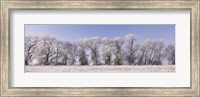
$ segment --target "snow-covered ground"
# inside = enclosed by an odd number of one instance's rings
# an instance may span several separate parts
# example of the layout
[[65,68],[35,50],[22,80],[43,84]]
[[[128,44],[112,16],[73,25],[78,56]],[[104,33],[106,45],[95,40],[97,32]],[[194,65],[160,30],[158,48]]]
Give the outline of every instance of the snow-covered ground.
[[175,72],[175,66],[173,65],[166,65],[158,66],[154,65],[140,66],[127,66],[129,65],[123,66],[107,66],[103,65],[105,66],[25,66],[25,72]]

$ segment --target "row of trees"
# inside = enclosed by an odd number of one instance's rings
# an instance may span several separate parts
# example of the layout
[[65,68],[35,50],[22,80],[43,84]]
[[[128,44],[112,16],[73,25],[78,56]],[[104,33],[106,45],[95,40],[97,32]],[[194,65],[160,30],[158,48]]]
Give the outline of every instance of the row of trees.
[[136,44],[136,36],[133,34],[129,34],[124,37],[126,38],[115,37],[113,40],[105,38],[101,39],[97,37],[79,39],[78,41],[73,43],[66,41],[60,41],[55,38],[47,36],[40,37],[26,36],[25,39],[25,65],[158,65],[167,64],[174,65],[175,63],[175,43],[166,45],[163,41],[156,41],[146,40],[141,44]]

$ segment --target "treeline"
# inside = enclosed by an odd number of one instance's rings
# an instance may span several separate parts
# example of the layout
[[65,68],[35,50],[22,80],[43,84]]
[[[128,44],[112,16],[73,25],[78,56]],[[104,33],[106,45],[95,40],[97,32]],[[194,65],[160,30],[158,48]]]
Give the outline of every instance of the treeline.
[[124,37],[125,38],[116,37],[113,39],[109,39],[105,38],[101,39],[97,37],[86,38],[80,39],[76,42],[72,43],[68,41],[60,41],[55,38],[47,36],[40,37],[30,36],[25,36],[25,65],[163,65],[161,64],[175,65],[175,44],[166,44],[162,41],[158,41],[146,40],[141,44],[136,44],[136,36],[133,34],[129,34]]

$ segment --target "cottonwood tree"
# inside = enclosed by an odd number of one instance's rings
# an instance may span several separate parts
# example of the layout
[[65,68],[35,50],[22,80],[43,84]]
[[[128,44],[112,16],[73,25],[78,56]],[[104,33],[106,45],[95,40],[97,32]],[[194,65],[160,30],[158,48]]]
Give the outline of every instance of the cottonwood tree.
[[163,41],[161,40],[159,41],[155,41],[154,44],[156,50],[154,51],[156,52],[154,56],[155,56],[155,59],[153,60],[151,64],[156,65],[162,65],[163,63],[164,53],[164,49],[165,45]]
[[37,47],[36,51],[37,49],[36,53],[37,51],[36,55],[37,53],[36,57],[39,58],[40,61],[43,61],[39,63],[46,65],[50,65],[51,64],[51,60],[52,60],[54,53],[55,55],[55,51],[54,44],[56,39],[52,37],[46,36],[44,36],[40,38],[40,42],[38,43]]
[[37,65],[74,65],[78,64],[83,65],[87,65],[91,64],[94,65],[98,65],[102,64],[101,61],[106,65],[121,65],[125,64],[134,65],[160,65],[167,60],[169,64],[175,64],[175,44],[169,44],[166,48],[163,41],[150,40],[146,40],[140,45],[136,45],[136,36],[133,34],[129,34],[124,37],[126,38],[115,37],[114,39],[110,39],[104,38],[101,41],[98,37],[86,38],[81,39],[77,42],[73,43],[66,41],[60,41],[55,39],[55,38],[47,36],[40,37],[40,38],[36,37],[28,36],[25,37],[25,65],[33,64]]
[[105,65],[111,65],[112,63],[112,53],[113,49],[112,45],[112,41],[107,39],[108,38],[103,38],[102,41],[103,45],[102,50],[101,48],[103,60]]
[[62,44],[61,48],[62,54],[61,60],[63,65],[69,65],[70,56],[71,52],[72,44],[70,42],[66,41],[65,40]]
[[137,64],[140,65],[162,65],[163,51],[164,47],[164,43],[161,41],[153,41],[145,40],[140,49],[140,54],[139,59]]
[[119,37],[115,37],[113,41],[113,46],[114,50],[113,48],[113,53],[115,57],[114,62],[115,65],[122,65],[123,63],[123,59],[124,55],[123,57],[124,52],[123,54],[123,48],[124,40],[123,39]]
[[147,64],[156,65],[162,65],[163,52],[164,44],[162,41],[151,41],[151,45],[149,45],[149,50],[147,58]]
[[147,40],[146,39],[140,47],[140,53],[138,57],[139,57],[138,60],[137,65],[146,65],[146,59],[145,58],[148,51],[148,49],[149,41]]
[[70,59],[71,57],[70,64],[71,65],[76,65],[76,63],[78,55],[78,47],[76,43],[72,43],[71,46]]
[[62,41],[60,41],[56,40],[53,46],[55,50],[53,55],[52,56],[51,61],[50,59],[51,64],[60,65],[60,59],[62,56],[62,47],[61,49],[62,45]]
[[87,38],[83,38],[83,39],[78,40],[79,50],[79,61],[80,65],[89,65],[88,60],[87,56],[88,58],[88,56],[86,52],[87,48]]
[[30,60],[33,58],[36,48],[37,44],[39,40],[39,38],[38,37],[26,36],[25,37],[25,65],[29,65],[30,64]]
[[88,39],[87,40],[87,45],[90,50],[91,54],[90,53],[90,58],[93,65],[99,65],[100,64],[100,60],[99,57],[100,59],[99,51],[99,47],[100,41],[99,37],[93,37]]
[[131,65],[136,64],[136,58],[137,60],[136,52],[138,48],[134,43],[136,40],[136,36],[133,34],[129,34],[125,36],[125,39],[127,43],[126,48],[127,52],[126,50],[126,60],[129,65]]
[[166,56],[167,60],[168,60],[168,64],[173,65],[175,65],[175,43],[171,44],[169,44],[165,49],[166,54],[165,52]]

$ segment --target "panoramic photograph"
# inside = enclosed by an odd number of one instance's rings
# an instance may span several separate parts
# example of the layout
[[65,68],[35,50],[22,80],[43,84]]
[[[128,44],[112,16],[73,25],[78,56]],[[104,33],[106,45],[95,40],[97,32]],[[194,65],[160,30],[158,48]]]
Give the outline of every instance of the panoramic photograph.
[[24,35],[25,33],[24,42],[24,68],[25,72],[137,72],[175,72],[175,25],[165,24],[112,24],[24,24]]

